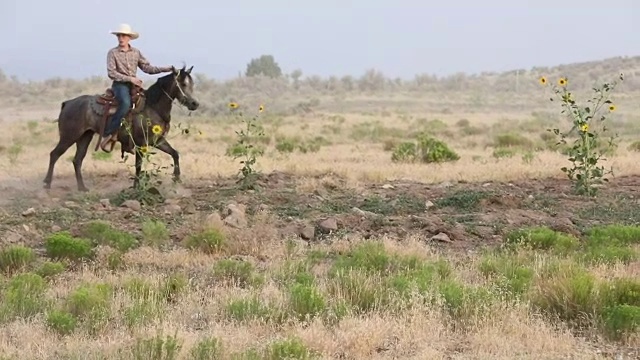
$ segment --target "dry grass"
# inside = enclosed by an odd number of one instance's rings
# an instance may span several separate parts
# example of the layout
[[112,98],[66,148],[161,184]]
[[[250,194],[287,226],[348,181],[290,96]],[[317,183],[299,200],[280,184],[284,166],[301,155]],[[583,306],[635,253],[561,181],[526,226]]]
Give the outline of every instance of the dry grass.
[[[215,338],[223,344],[225,357],[251,349],[262,349],[281,339],[299,338],[307,349],[321,358],[396,358],[437,359],[460,358],[502,359],[513,358],[604,358],[602,346],[586,342],[564,325],[551,323],[536,315],[526,303],[511,303],[506,300],[493,302],[481,312],[468,318],[469,324],[458,328],[445,309],[441,299],[432,305],[422,304],[419,296],[410,301],[412,307],[399,312],[383,308],[360,315],[347,314],[337,323],[329,323],[318,318],[305,322],[263,322],[259,320],[237,321],[228,319],[225,310],[231,301],[255,294],[276,308],[287,309],[287,287],[275,282],[287,257],[288,261],[302,261],[313,251],[336,251],[352,249],[364,240],[353,239],[349,242],[338,240],[329,246],[299,247],[291,253],[280,239],[264,239],[263,250],[244,260],[256,264],[257,273],[265,274],[266,283],[246,288],[220,282],[212,278],[212,269],[221,257],[177,250],[165,252],[143,247],[127,253],[122,269],[112,273],[104,262],[70,273],[64,273],[50,282],[50,298],[60,300],[83,284],[109,283],[115,290],[109,303],[108,320],[97,334],[89,335],[80,327],[62,341],[48,326],[42,314],[28,321],[17,320],[1,325],[0,352],[9,357],[51,359],[61,357],[96,359],[126,353],[126,358],[137,355],[130,349],[137,339],[159,335],[177,335],[182,345],[178,358],[189,358],[191,349],[204,337]],[[147,310],[158,312],[158,317],[145,321],[139,319],[133,328],[126,324],[126,315],[134,303],[125,287],[134,279],[140,279],[153,288],[159,286],[170,273],[187,275],[185,287],[178,290],[175,302],[156,302],[157,308]],[[469,286],[488,286],[481,276],[470,276],[471,271],[477,274],[479,259],[474,255],[464,261],[459,261],[414,238],[409,238],[402,246],[394,239],[382,239],[383,246],[391,256],[416,256],[424,262],[446,260],[452,264],[453,279]],[[319,266],[317,288],[328,291],[332,281],[326,275],[327,267]],[[629,346],[638,346],[637,340],[630,340]],[[340,299],[326,298],[331,304]],[[479,304],[470,303],[462,306],[475,306]],[[153,302],[143,306],[153,307]],[[601,266],[593,269],[600,272]]]
[[[19,319],[0,323],[0,359],[43,359],[149,358],[131,349],[142,338],[175,334],[182,345],[177,358],[191,358],[190,351],[204,338],[215,338],[223,345],[223,359],[242,354],[252,360],[250,349],[261,352],[281,340],[300,339],[302,346],[281,346],[300,355],[307,350],[321,358],[364,359],[410,358],[421,359],[508,359],[609,358],[614,354],[640,347],[640,337],[636,333],[616,342],[603,339],[596,324],[577,329],[566,321],[551,321],[532,305],[536,289],[545,288],[545,266],[542,260],[528,264],[534,274],[531,298],[515,303],[497,291],[489,305],[463,301],[463,319],[453,319],[442,297],[441,282],[434,280],[400,308],[389,305],[359,314],[352,309],[337,315],[348,295],[330,275],[331,257],[324,257],[309,270],[315,279],[313,287],[323,294],[329,313],[306,322],[291,316],[290,285],[280,282],[282,273],[296,274],[287,264],[303,262],[320,254],[336,256],[366,241],[359,235],[337,235],[326,242],[307,242],[279,235],[276,215],[267,211],[253,219],[251,228],[228,229],[204,212],[174,219],[171,225],[195,233],[207,227],[221,228],[229,245],[214,254],[184,248],[185,232],[161,249],[145,245],[126,252],[112,269],[111,248],[102,249],[98,261],[59,274],[47,283],[46,297],[58,305],[82,284],[107,283],[114,289],[107,302],[106,319],[95,334],[82,326],[64,337],[47,326],[48,309],[27,320]],[[362,191],[366,185],[404,179],[426,183],[511,181],[563,176],[559,169],[567,164],[566,156],[551,149],[543,139],[546,128],[561,118],[539,115],[555,110],[542,101],[527,100],[528,107],[510,106],[499,96],[473,106],[467,104],[474,94],[451,93],[442,95],[450,106],[444,106],[427,96],[377,99],[386,103],[365,112],[344,103],[371,101],[372,97],[340,99],[333,104],[323,96],[323,110],[304,115],[278,114],[268,112],[260,121],[269,137],[257,167],[263,172],[282,171],[296,175],[295,191],[307,195],[338,187]],[[40,190],[48,162],[48,154],[57,141],[57,126],[49,121],[32,121],[44,117],[55,118],[58,108],[52,104],[46,111],[19,109],[5,114],[0,142],[0,204],[8,206],[38,198],[43,207],[57,208],[56,198],[70,198],[75,188],[72,165],[73,147],[58,162],[49,196]],[[218,178],[236,175],[240,164],[224,154],[241,124],[226,116],[186,116],[176,108],[173,122],[191,125],[204,134],[178,135],[170,141],[181,154],[181,166],[186,189],[193,183],[206,183],[214,189]],[[472,288],[491,289],[492,282],[479,271],[485,255],[478,251],[443,251],[425,241],[422,233],[403,238],[379,237],[387,253],[397,257],[413,256],[425,263],[444,261],[451,266],[450,280]],[[129,186],[132,162],[121,164],[117,151],[110,157],[90,151],[84,163],[85,182],[92,190],[87,204]],[[632,124],[639,117],[629,98],[621,96],[612,126],[623,134],[619,148],[605,163],[614,167],[616,176],[640,174],[637,152],[627,148],[640,137],[640,128]],[[414,139],[418,131],[429,131],[460,155],[460,160],[438,164],[392,162],[390,148],[400,142]],[[138,307],[136,316],[150,315],[151,319],[130,321],[127,314],[136,301],[126,287],[136,277],[155,290],[171,275],[184,277],[184,286],[176,290],[175,300],[153,300]],[[255,295],[280,317],[270,321],[231,319],[226,311],[231,301]],[[638,278],[640,261],[587,265],[585,270],[599,281],[623,277]],[[252,264],[248,286],[239,286],[214,275],[213,267],[228,258]],[[513,133],[526,138],[520,145],[504,150],[512,157],[496,157],[496,136]],[[320,148],[307,152],[282,153],[276,146],[287,141],[308,143],[321,136]],[[353,276],[365,290],[384,292],[385,275]],[[22,238],[18,243],[39,243],[52,224],[24,224],[33,240]],[[171,165],[168,155],[155,157],[163,165]],[[560,261],[556,255],[543,253],[541,259]],[[14,231],[15,222],[4,224],[2,230]],[[0,279],[2,291],[10,281],[8,276]]]

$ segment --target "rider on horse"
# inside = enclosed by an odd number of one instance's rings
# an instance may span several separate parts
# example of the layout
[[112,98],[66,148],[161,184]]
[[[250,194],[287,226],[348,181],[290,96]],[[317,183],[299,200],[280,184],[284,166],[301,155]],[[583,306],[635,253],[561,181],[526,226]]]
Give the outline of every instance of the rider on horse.
[[156,74],[164,72],[169,72],[174,70],[173,66],[158,67],[151,65],[149,61],[143,56],[139,49],[132,47],[129,42],[139,37],[138,33],[133,31],[128,24],[121,24],[117,30],[110,32],[118,37],[118,46],[110,49],[107,55],[107,73],[109,78],[113,81],[112,90],[118,104],[117,109],[105,127],[101,146],[104,150],[108,143],[116,141],[119,127],[123,118],[131,108],[131,89],[132,85],[142,88],[142,81],[137,78],[137,68],[148,74]]

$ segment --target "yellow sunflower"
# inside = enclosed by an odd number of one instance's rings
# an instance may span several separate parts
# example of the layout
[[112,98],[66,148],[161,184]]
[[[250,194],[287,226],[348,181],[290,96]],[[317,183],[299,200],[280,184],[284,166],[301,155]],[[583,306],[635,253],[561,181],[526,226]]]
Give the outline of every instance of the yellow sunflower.
[[237,109],[239,106],[239,104],[235,102],[232,102],[228,104],[229,108],[233,109]]
[[545,85],[547,84],[547,78],[543,76],[539,78],[539,83],[544,86]]
[[567,85],[567,79],[563,77],[558,80],[558,85],[563,87]]
[[614,104],[610,104],[609,107],[609,111],[612,112],[616,111],[616,106]]
[[139,152],[143,155],[147,154],[148,152],[148,146],[142,146],[140,147],[139,148]]
[[161,134],[163,129],[162,128],[160,125],[154,125],[152,128],[152,133],[156,135],[160,135]]
[[581,131],[583,132],[587,132],[589,129],[589,125],[585,123],[585,125],[584,123],[581,127]]
[[259,107],[259,111],[260,113],[264,111],[264,105],[260,105]]

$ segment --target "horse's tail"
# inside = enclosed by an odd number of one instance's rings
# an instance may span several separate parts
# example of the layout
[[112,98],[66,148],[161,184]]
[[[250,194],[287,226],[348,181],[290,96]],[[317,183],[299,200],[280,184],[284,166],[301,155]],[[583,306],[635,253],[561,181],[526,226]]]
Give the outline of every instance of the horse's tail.
[[[64,101],[61,103],[60,112],[60,113],[62,112],[67,102],[68,101]],[[51,121],[53,123],[57,123],[59,121],[59,117]]]

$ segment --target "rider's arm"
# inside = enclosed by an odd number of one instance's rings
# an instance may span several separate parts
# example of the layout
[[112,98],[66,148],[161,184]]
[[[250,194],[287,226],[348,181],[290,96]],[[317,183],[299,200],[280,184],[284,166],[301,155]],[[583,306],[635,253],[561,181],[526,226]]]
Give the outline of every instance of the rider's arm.
[[149,61],[144,57],[142,53],[138,50],[138,56],[139,58],[138,63],[138,67],[144,72],[151,75],[171,71],[171,67],[160,67],[151,65]]
[[109,78],[115,81],[124,82],[131,82],[131,77],[121,73],[117,70],[115,58],[115,54],[113,50],[110,50],[107,55],[107,73]]

